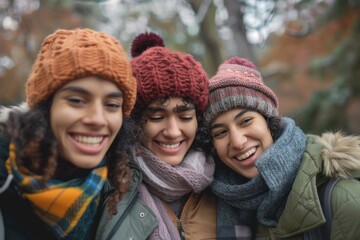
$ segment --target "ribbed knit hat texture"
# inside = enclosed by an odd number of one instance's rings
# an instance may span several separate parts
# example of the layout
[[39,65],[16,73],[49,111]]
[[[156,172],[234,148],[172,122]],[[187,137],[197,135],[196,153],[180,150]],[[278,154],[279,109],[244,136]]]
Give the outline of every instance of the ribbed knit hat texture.
[[137,36],[132,43],[131,54],[133,58],[131,62],[134,75],[137,80],[137,99],[136,106],[145,106],[154,100],[157,100],[168,97],[178,97],[190,99],[200,110],[204,110],[208,102],[208,78],[200,63],[193,58],[190,54],[183,53],[167,49],[164,45],[162,38],[154,33],[144,33]]
[[126,53],[123,49],[118,40],[108,34],[88,29],[79,29],[69,30],[59,29],[45,38],[34,64],[32,71],[28,79],[26,88],[27,98],[27,102],[30,108],[47,99],[63,86],[73,80],[89,76],[96,76],[105,79],[114,83],[119,87],[124,96],[123,109],[124,115],[129,115],[136,101],[136,81],[133,76],[129,60]]
[[245,59],[237,57],[228,60],[221,64],[215,76],[210,79],[209,84],[209,105],[204,114],[206,122],[209,124],[220,114],[234,108],[245,108],[255,110],[263,115],[267,117],[278,116],[278,99],[274,92],[264,84],[261,75],[253,64]]

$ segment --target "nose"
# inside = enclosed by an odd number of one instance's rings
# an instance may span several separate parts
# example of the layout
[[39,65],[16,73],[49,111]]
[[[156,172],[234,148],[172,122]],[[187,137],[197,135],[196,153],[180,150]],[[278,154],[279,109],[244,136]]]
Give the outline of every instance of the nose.
[[243,132],[239,131],[234,131],[230,132],[230,146],[237,149],[242,149],[247,141],[247,137],[246,136]]
[[106,125],[106,118],[103,106],[101,105],[103,104],[95,103],[90,106],[89,106],[83,119],[83,121],[85,124],[97,126],[102,126]]
[[178,122],[175,117],[170,117],[164,127],[163,131],[163,135],[166,137],[171,138],[175,139],[174,138],[181,136],[181,130]]

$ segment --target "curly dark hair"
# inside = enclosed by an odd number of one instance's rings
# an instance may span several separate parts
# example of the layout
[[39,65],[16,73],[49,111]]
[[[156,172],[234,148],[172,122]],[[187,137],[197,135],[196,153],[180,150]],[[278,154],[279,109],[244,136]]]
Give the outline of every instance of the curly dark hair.
[[278,116],[275,116],[271,117],[265,118],[267,123],[270,130],[270,132],[274,142],[280,137],[284,130],[284,123],[282,118]]
[[[15,112],[10,114],[6,130],[11,137],[11,141],[16,147],[16,155],[18,164],[25,167],[33,173],[42,177],[42,183],[44,184],[50,180],[55,174],[60,158],[58,155],[58,144],[52,132],[50,125],[50,111],[52,98],[23,113]],[[110,183],[115,189],[109,197],[108,204],[110,214],[115,214],[117,204],[128,189],[131,178],[131,174],[129,166],[131,144],[135,144],[136,138],[132,131],[135,127],[133,120],[124,116],[123,124],[120,131],[115,138],[106,155],[109,172],[108,178]]]
[[[186,98],[182,98],[184,104],[194,104],[195,108],[197,121],[198,125],[197,132],[193,143],[191,147],[191,148],[200,151],[204,151],[206,148],[205,140],[209,137],[205,134],[204,133],[206,128],[204,122],[204,117],[203,112],[199,110],[198,106],[190,99]],[[144,143],[145,138],[144,135],[143,131],[143,127],[147,120],[146,115],[148,111],[148,105],[146,105],[136,104],[132,112],[131,116],[133,120],[134,120],[137,126],[137,129],[138,143]],[[158,100],[156,100],[159,105],[162,106],[168,101],[170,97],[166,97]]]

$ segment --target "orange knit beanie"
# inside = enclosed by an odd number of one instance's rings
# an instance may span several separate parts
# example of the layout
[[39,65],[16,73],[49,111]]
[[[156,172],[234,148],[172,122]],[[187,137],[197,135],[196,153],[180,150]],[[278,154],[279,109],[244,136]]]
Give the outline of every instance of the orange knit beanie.
[[69,82],[78,79],[88,76],[96,76],[110,81],[116,84],[124,94],[123,112],[125,116],[129,115],[135,103],[136,97],[136,81],[133,76],[130,64],[126,53],[123,49],[118,40],[108,34],[88,29],[65,30],[61,29],[46,37],[37,56],[31,73],[27,81],[26,93],[27,95],[27,102],[30,108],[34,107],[41,102],[46,100],[50,97],[58,90]]

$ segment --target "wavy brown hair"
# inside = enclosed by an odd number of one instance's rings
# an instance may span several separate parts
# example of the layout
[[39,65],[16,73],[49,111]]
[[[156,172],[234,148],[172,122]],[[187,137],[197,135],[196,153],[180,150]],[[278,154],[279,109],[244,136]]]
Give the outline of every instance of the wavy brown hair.
[[[7,124],[6,132],[11,136],[11,141],[16,147],[15,151],[17,164],[25,167],[33,173],[42,177],[42,184],[47,183],[55,174],[59,159],[58,152],[58,144],[52,132],[50,125],[50,111],[52,100],[50,99],[24,113],[14,112],[10,114]],[[129,168],[130,150],[131,146],[135,143],[136,135],[133,134],[134,125],[132,119],[124,117],[123,124],[119,132],[110,147],[106,155],[109,172],[108,179],[114,190],[110,194],[108,201],[109,210],[110,214],[116,214],[116,206],[128,189],[131,178],[131,173]]]

